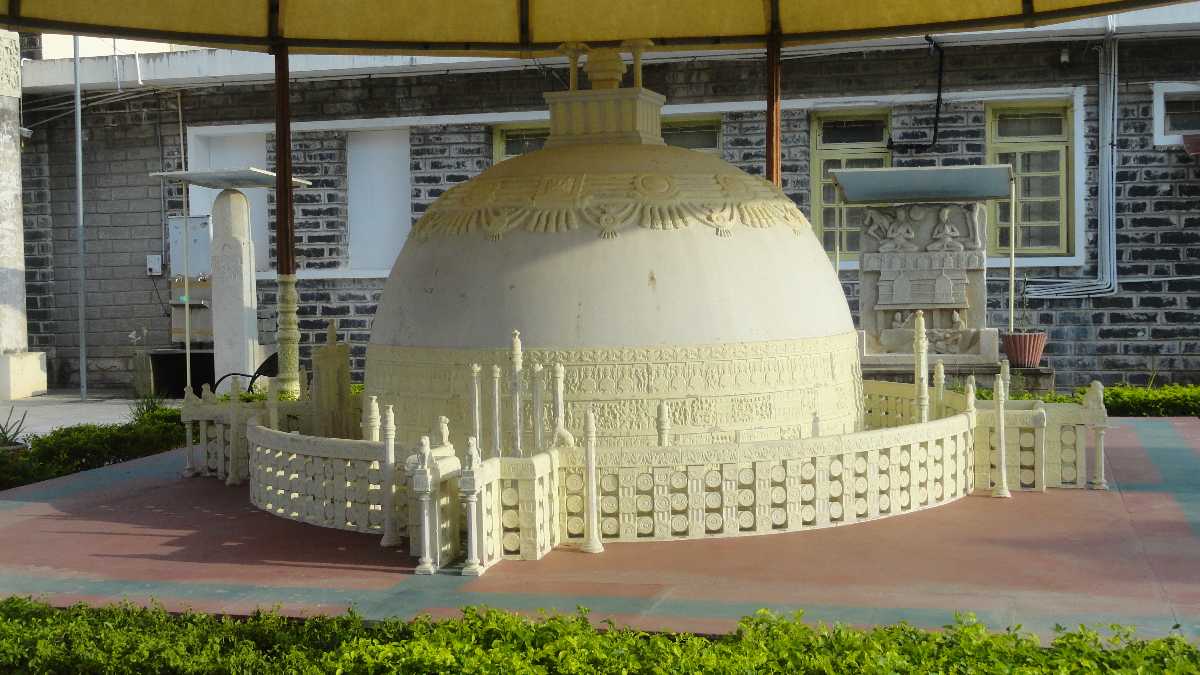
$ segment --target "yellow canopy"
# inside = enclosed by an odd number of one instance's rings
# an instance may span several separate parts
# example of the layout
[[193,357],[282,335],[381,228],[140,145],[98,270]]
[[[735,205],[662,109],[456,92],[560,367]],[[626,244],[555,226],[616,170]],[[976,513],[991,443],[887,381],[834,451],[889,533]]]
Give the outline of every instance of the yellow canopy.
[[113,36],[263,51],[284,42],[292,52],[368,52],[533,56],[552,52],[563,42],[581,41],[596,46],[641,38],[651,38],[660,49],[761,48],[769,34],[778,32],[784,45],[961,30],[1031,26],[1166,4],[1161,0],[439,0],[6,0],[0,23],[12,29]]

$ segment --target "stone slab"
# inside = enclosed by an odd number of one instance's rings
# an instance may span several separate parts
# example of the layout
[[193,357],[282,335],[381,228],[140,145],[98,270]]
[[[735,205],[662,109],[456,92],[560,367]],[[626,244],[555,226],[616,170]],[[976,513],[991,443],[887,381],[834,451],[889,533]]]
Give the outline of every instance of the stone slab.
[[11,400],[22,399],[46,393],[47,385],[46,354],[41,352],[16,352],[0,354],[0,400]]

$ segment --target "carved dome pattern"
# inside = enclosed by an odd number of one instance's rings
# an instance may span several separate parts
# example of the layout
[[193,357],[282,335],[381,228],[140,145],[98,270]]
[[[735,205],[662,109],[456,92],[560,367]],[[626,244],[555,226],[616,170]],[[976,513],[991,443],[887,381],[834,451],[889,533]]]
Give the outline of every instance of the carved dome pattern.
[[459,235],[481,232],[493,240],[513,231],[553,233],[591,227],[603,238],[614,238],[622,229],[638,227],[656,230],[674,230],[692,227],[710,227],[718,236],[730,236],[734,228],[790,227],[798,233],[811,229],[806,217],[782,191],[766,181],[743,172],[715,157],[665,146],[642,146],[618,155],[626,166],[590,167],[596,146],[570,146],[542,150],[500,163],[473,180],[450,189],[434,202],[414,227],[413,234],[420,242],[439,235]]

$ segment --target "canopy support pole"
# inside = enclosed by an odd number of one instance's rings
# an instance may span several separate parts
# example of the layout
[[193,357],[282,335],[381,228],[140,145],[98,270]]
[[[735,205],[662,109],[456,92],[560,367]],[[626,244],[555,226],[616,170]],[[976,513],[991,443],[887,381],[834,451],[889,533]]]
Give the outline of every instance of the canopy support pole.
[[1019,205],[1017,201],[1017,185],[1014,167],[1014,174],[1011,179],[1010,198],[1009,262],[1009,277],[1008,282],[1009,308],[1009,318],[1008,333],[1013,334],[1015,326],[1015,276],[1016,266],[1015,261],[1016,257],[1015,253],[1018,237],[1018,219]]
[[777,187],[781,186],[781,64],[780,60],[781,42],[778,32],[773,30],[768,38],[767,51],[767,96],[766,107],[767,111],[766,130],[766,178]]
[[299,393],[299,337],[297,309],[296,269],[294,255],[294,238],[290,112],[290,87],[288,49],[286,45],[281,44],[274,46],[275,90],[276,228],[277,320],[278,379],[281,390]]
[[80,46],[79,35],[73,36],[74,106],[75,138],[76,218],[76,231],[78,251],[78,303],[79,363],[79,396],[81,400],[88,400],[88,370],[86,304],[86,249],[84,221],[82,127],[80,69]]

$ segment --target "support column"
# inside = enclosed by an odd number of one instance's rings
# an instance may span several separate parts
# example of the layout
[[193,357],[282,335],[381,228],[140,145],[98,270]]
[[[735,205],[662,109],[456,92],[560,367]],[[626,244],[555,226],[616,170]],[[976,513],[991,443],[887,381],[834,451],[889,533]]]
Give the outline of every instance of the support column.
[[297,314],[296,269],[294,255],[294,236],[291,153],[289,60],[287,46],[277,44],[274,48],[275,81],[276,203],[276,263],[278,275],[277,338],[279,373],[278,377],[282,390],[299,393],[299,335]]
[[767,51],[767,82],[766,156],[766,178],[777,187],[781,185],[781,51],[781,43],[778,33],[774,31],[768,38]]
[[1007,398],[1007,384],[1002,377],[996,377],[994,391],[994,403],[997,455],[997,474],[992,493],[993,497],[1007,498],[1011,496],[1008,485],[1006,450],[1006,417],[1005,406]]
[[604,549],[600,535],[599,512],[600,506],[596,451],[597,433],[595,413],[590,409],[586,412],[585,423],[585,487],[586,491],[585,508],[585,535],[582,550],[589,553],[601,553]]
[[0,400],[20,399],[46,392],[47,384],[45,353],[28,351],[20,146],[20,127],[21,73],[19,39],[17,34],[9,31],[0,31],[0,70],[5,76],[0,78]]

